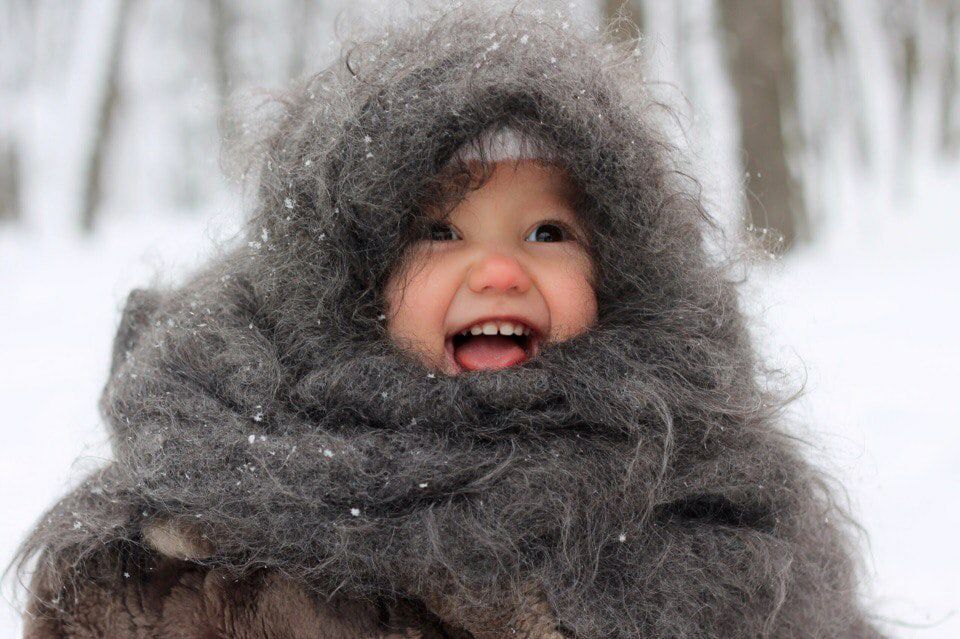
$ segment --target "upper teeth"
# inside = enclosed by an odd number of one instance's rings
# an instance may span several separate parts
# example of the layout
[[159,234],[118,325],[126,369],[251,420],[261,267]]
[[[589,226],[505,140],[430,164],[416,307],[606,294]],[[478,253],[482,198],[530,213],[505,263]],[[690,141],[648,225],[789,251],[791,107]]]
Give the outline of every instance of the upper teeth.
[[499,334],[504,335],[528,335],[532,332],[529,327],[521,323],[502,321],[489,321],[476,324],[460,332],[460,335],[495,335]]

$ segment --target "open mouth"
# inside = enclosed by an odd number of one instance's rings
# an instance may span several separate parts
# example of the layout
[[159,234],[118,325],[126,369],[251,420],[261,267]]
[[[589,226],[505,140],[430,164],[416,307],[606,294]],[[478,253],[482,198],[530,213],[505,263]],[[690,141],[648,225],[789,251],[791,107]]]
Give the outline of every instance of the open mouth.
[[521,321],[496,319],[477,322],[448,337],[445,344],[449,361],[459,372],[466,371],[501,369],[521,364],[537,354],[540,335],[536,329]]

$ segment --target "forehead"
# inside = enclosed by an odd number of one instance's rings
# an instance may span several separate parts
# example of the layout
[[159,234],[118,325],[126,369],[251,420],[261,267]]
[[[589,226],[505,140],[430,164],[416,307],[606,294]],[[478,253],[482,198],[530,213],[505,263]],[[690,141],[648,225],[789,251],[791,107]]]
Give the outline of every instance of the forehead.
[[[579,192],[575,184],[565,169],[558,165],[538,160],[523,159],[493,162],[489,167],[483,180],[478,188],[467,193],[464,203],[475,201],[482,198],[496,198],[513,201],[520,204],[536,201],[548,201],[552,204],[563,204],[573,208]],[[478,163],[471,168],[480,173],[483,168]]]

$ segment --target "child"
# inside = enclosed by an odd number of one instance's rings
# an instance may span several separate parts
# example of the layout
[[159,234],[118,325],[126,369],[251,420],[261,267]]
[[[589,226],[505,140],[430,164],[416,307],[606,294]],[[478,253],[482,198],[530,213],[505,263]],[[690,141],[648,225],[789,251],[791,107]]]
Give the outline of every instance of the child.
[[647,115],[632,53],[576,32],[553,12],[454,10],[428,24],[408,27],[364,44],[290,94],[263,151],[257,206],[244,245],[215,261],[179,289],[133,292],[124,313],[101,406],[111,430],[115,459],[49,512],[22,551],[23,562],[36,555],[26,636],[47,637],[581,637],[878,637],[858,602],[846,528],[820,477],[776,423],[781,403],[765,389],[732,284],[705,253],[701,202],[681,184]]

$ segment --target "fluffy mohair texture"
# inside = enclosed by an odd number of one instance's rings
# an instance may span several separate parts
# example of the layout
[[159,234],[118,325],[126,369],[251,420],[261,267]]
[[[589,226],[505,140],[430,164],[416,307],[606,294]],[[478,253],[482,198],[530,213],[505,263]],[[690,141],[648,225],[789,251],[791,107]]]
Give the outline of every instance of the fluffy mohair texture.
[[[703,234],[709,223],[694,185],[674,166],[674,149],[657,133],[637,56],[593,32],[581,33],[547,10],[462,8],[407,24],[349,47],[336,63],[288,91],[260,152],[257,198],[243,244],[219,257],[178,288],[134,291],[125,310],[102,403],[115,458],[49,512],[22,550],[65,607],[77,582],[98,579],[103,555],[144,555],[143,528],[158,518],[189,521],[216,549],[199,564],[239,574],[272,568],[320,593],[371,602],[401,596],[439,603],[448,622],[471,628],[496,612],[521,610],[532,586],[538,589],[564,634],[575,637],[878,637],[857,599],[855,554],[847,522],[818,471],[804,461],[797,443],[778,424],[783,403],[770,387],[753,349],[728,269],[707,255]],[[427,221],[423,203],[455,200],[468,186],[444,169],[454,151],[493,127],[509,127],[552,148],[583,194],[576,207],[589,234],[597,276],[598,322],[591,330],[565,342],[545,345],[540,355],[518,367],[448,376],[430,370],[392,343],[385,329],[383,286]]]

